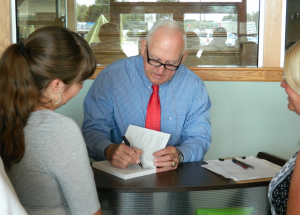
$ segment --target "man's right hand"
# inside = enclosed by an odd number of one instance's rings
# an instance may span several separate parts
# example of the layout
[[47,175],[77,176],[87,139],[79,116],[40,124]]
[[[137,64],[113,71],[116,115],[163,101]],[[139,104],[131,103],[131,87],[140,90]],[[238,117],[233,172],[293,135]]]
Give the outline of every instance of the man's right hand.
[[120,168],[125,168],[131,164],[136,164],[140,163],[140,158],[139,158],[142,154],[143,153],[142,150],[138,149],[133,147],[131,148],[122,143],[123,144],[112,144],[110,145],[106,148],[104,153],[107,160],[109,160],[113,166]]

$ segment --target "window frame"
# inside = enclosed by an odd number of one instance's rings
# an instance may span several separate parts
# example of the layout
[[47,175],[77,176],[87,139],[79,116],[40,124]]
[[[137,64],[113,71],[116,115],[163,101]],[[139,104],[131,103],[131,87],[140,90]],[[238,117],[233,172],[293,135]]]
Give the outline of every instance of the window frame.
[[[286,2],[282,0],[261,0],[260,7],[261,14],[260,19],[260,26],[264,26],[264,28],[260,30],[260,35],[264,36],[259,38],[260,42],[259,54],[262,60],[258,68],[244,67],[188,67],[205,81],[251,81],[274,82],[278,82],[282,81],[283,64],[284,44],[285,25],[284,19],[286,12]],[[0,34],[1,38],[5,38],[0,43],[0,53],[2,54],[5,48],[12,43],[12,39],[14,36],[12,18],[7,20],[9,21],[3,23],[3,30]],[[76,30],[76,7],[75,0],[67,0],[67,20],[68,26],[72,31]],[[15,6],[15,0],[8,1],[2,1],[3,5],[0,9],[3,19],[8,16],[13,17],[14,15],[11,9],[13,4]],[[97,66],[95,74],[90,79],[95,79],[100,72],[106,67],[104,66]],[[262,8],[266,8],[263,11]]]
[[[259,50],[259,62],[257,68],[247,67],[187,67],[190,69],[205,81],[250,81],[273,82],[281,82],[282,80],[284,48],[284,44],[285,26],[286,2],[282,0],[260,0],[260,30],[259,39],[260,43]],[[96,73],[90,78],[94,79],[105,66],[97,66]],[[243,1],[246,3],[246,0]]]

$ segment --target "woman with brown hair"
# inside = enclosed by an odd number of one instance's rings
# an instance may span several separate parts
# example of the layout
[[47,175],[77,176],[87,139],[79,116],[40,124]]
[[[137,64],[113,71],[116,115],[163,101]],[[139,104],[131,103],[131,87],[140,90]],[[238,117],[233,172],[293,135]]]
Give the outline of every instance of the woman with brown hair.
[[24,43],[13,44],[6,49],[0,60],[0,154],[9,177],[23,206],[29,214],[102,214],[95,186],[92,170],[89,161],[85,144],[80,129],[72,119],[54,112],[54,110],[60,107],[77,95],[86,79],[93,75],[96,67],[96,61],[92,52],[85,40],[76,34],[63,27],[49,26],[37,30],[28,37]]

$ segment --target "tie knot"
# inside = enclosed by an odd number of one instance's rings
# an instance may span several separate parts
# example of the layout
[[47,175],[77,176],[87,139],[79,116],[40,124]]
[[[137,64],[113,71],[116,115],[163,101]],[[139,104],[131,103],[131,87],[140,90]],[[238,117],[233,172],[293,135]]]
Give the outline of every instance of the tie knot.
[[152,92],[157,94],[159,89],[159,85],[152,85],[153,90],[154,91]]

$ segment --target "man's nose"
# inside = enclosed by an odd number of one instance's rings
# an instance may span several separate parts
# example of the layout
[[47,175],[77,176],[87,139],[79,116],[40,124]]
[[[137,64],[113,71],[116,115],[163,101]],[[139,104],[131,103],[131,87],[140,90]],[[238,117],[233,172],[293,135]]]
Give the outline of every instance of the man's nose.
[[164,65],[160,65],[162,66],[156,67],[157,74],[158,73],[159,74],[163,74],[165,70],[165,69]]

